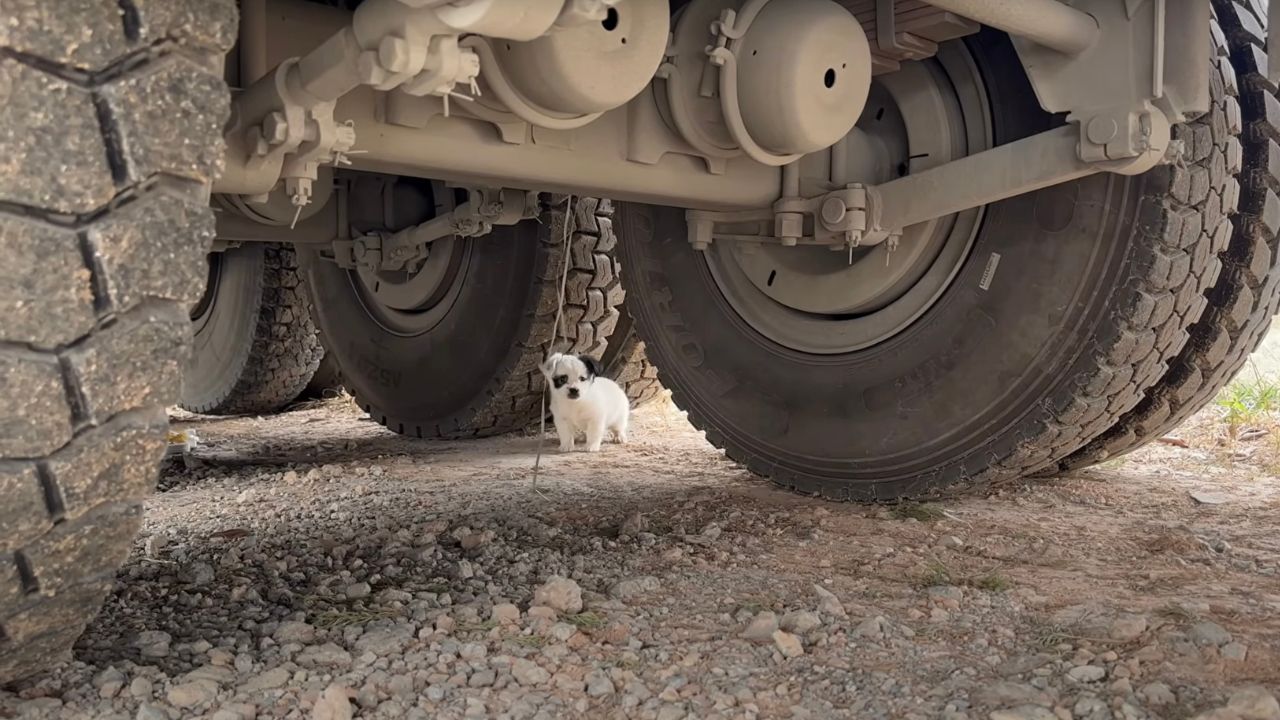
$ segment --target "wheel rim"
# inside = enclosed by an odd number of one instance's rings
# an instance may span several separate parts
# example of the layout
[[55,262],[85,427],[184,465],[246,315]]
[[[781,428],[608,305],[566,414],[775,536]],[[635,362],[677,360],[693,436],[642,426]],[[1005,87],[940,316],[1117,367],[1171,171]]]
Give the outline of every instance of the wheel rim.
[[[427,259],[414,271],[393,271],[373,270],[363,267],[348,272],[348,279],[367,316],[388,332],[407,337],[425,334],[438,325],[448,314],[459,293],[471,256],[471,241],[449,236],[429,245]],[[434,210],[429,216],[434,217],[452,210],[455,205],[453,194],[441,182],[431,182],[431,191]]]
[[[909,326],[942,296],[970,253],[985,210],[979,208],[908,228],[893,252],[886,243],[850,253],[817,247],[786,247],[735,242],[714,243],[704,255],[711,275],[725,299],[748,325],[773,342],[797,352],[828,355],[857,351],[883,342]],[[864,115],[847,141],[850,145],[848,175],[842,182],[880,183],[991,147],[992,125],[986,94],[975,64],[961,43],[948,43],[932,60],[905,64],[902,70],[876,80]]]

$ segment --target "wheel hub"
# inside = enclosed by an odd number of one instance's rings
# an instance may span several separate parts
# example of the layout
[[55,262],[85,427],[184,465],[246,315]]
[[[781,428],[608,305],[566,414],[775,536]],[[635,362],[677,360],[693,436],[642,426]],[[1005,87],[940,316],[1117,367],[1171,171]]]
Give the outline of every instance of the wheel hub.
[[[352,287],[369,317],[389,332],[409,336],[425,333],[438,324],[448,312],[456,296],[470,256],[470,240],[447,236],[431,243],[425,260],[415,267],[402,270],[384,270],[364,265],[347,272]],[[424,222],[454,209],[455,195],[442,183],[433,181],[422,185],[397,182],[382,185],[371,191],[364,187],[354,195],[352,201],[362,205],[353,209],[353,215],[365,218],[365,222],[354,224],[356,230],[395,231]]]
[[[792,349],[815,354],[838,354],[879,343],[906,327],[938,298],[967,255],[983,213],[977,209],[908,227],[896,246],[888,243],[862,248],[791,247],[745,242],[714,243],[705,254],[710,271],[728,301],[745,321],[771,340]],[[853,132],[833,149],[830,176],[833,187],[859,183],[873,185],[927,169],[991,147],[990,120],[982,84],[971,59],[958,42],[943,46],[935,60],[904,65],[901,71],[876,79],[864,112]]]

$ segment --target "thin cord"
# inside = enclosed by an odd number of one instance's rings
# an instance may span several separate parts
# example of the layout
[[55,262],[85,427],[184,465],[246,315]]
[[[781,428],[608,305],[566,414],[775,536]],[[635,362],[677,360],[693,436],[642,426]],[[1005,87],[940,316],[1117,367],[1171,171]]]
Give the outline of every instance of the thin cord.
[[[560,282],[556,317],[548,347],[547,357],[554,353],[555,344],[560,334],[568,275],[571,263],[571,235],[570,228],[574,220],[573,215],[574,196],[569,194],[566,203],[565,218],[563,224],[563,237],[562,241],[564,257],[562,275]],[[538,487],[538,481],[546,434],[547,396],[548,390],[544,376],[543,390],[541,397],[540,430],[533,474],[534,491],[541,493]]]

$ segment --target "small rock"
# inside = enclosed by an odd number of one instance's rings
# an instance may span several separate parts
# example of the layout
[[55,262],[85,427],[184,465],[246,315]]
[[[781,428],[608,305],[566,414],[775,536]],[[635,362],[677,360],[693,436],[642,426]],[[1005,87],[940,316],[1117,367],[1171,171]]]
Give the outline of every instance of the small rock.
[[461,547],[465,550],[470,551],[479,549],[489,544],[494,540],[496,536],[494,532],[489,530],[478,533],[469,533],[465,534],[459,539]]
[[291,674],[288,670],[282,667],[278,667],[266,671],[248,679],[240,687],[240,691],[248,693],[255,693],[260,691],[282,687],[289,681]]
[[1100,698],[1090,695],[1083,695],[1076,702],[1072,708],[1073,715],[1077,718],[1087,718],[1091,719],[1098,718],[1107,718],[1111,717],[1107,704]]
[[1029,684],[1006,681],[997,681],[974,690],[973,697],[976,702],[989,706],[1012,707],[1034,705],[1048,705],[1052,703],[1052,698],[1044,691]]
[[193,708],[211,702],[216,696],[216,689],[208,683],[198,681],[184,683],[170,687],[166,694],[166,699],[173,705],[180,708]]
[[257,715],[256,708],[252,705],[240,703],[224,705],[210,717],[210,720],[256,720]]
[[1121,614],[1110,623],[1109,632],[1111,639],[1123,642],[1130,642],[1142,636],[1148,630],[1148,622],[1146,616],[1134,614]]
[[581,612],[583,608],[581,589],[575,581],[559,576],[553,576],[534,591],[533,605],[549,607],[563,614],[576,614]]
[[221,666],[230,666],[234,663],[235,657],[234,653],[225,648],[212,648],[208,654],[211,664]]
[[488,717],[488,710],[486,704],[478,698],[468,696],[465,699],[465,704],[464,717],[478,719]]
[[347,689],[337,684],[331,684],[324,691],[316,702],[311,715],[311,720],[353,720],[353,711]]
[[1067,673],[1068,677],[1077,682],[1084,683],[1090,683],[1102,681],[1106,676],[1106,669],[1102,667],[1094,665],[1081,665],[1070,669]]
[[1187,632],[1187,637],[1197,645],[1204,647],[1222,647],[1232,641],[1232,635],[1219,624],[1207,621],[1194,624]]
[[821,613],[830,617],[841,618],[847,618],[847,613],[841,602],[836,595],[820,585],[815,584],[813,587],[819,598],[818,611]]
[[956,536],[944,536],[938,541],[938,546],[950,549],[955,549],[962,548],[964,544],[963,540]]
[[468,686],[474,688],[491,687],[496,681],[497,676],[495,671],[490,669],[478,671],[473,673],[468,680]]
[[151,679],[144,677],[136,677],[130,684],[129,689],[130,695],[137,700],[150,700],[154,691],[154,684]]
[[1265,689],[1259,686],[1252,686],[1238,690],[1231,695],[1227,704],[1227,708],[1236,712],[1242,720],[1280,720],[1280,704],[1274,696]]
[[387,657],[395,655],[401,652],[413,641],[413,627],[406,625],[394,625],[389,627],[381,627],[367,632],[360,636],[352,646],[356,652],[362,654],[368,652],[380,657]]
[[567,642],[572,638],[579,634],[576,626],[566,623],[555,623],[547,633],[549,637],[559,642]]
[[609,595],[614,598],[626,602],[635,601],[658,591],[660,584],[658,578],[651,576],[643,576],[623,580],[613,585],[609,591]]
[[1232,641],[1221,647],[1221,656],[1225,659],[1236,662],[1244,661],[1246,659],[1248,652],[1247,646],[1239,642]]
[[318,646],[310,646],[304,649],[295,659],[298,665],[305,667],[341,667],[350,666],[352,659],[350,653],[334,643],[326,643]]
[[475,662],[484,659],[487,655],[487,648],[484,644],[478,643],[466,643],[459,648],[457,653],[460,658],[469,662]]
[[823,623],[818,614],[811,611],[789,611],[781,618],[780,627],[789,632],[803,635],[821,627]]
[[186,578],[189,583],[196,586],[203,586],[208,584],[214,580],[215,576],[215,571],[208,563],[200,562],[196,562],[189,566],[186,573]]
[[779,630],[779,622],[776,614],[770,611],[762,611],[753,618],[741,636],[745,639],[755,642],[764,643],[772,641],[774,633]]
[[93,679],[93,686],[98,689],[100,698],[108,699],[115,697],[124,687],[126,680],[126,676],[120,671],[112,667],[110,667],[105,670],[97,674]]
[[520,620],[520,610],[516,605],[508,603],[504,603],[493,606],[490,615],[490,619],[501,624],[508,625],[518,625]]
[[1145,685],[1139,689],[1137,695],[1141,699],[1147,704],[1154,707],[1158,707],[1168,705],[1176,702],[1176,697],[1168,685],[1162,682],[1152,682]]
[[586,691],[589,696],[594,697],[602,697],[614,694],[616,690],[614,685],[607,673],[601,670],[596,670],[587,674],[585,679],[586,683]]
[[550,678],[550,673],[530,660],[520,658],[513,661],[511,668],[512,677],[523,686],[530,687],[546,683]]
[[309,623],[293,621],[281,622],[272,636],[279,644],[295,643],[302,645],[308,645],[315,641],[316,629]]
[[643,515],[639,512],[634,512],[626,517],[619,527],[618,535],[622,537],[634,537],[648,530],[648,524]]
[[150,630],[139,633],[134,642],[135,646],[139,648],[141,655],[145,657],[161,658],[169,656],[172,637],[168,632]]
[[851,633],[856,637],[871,639],[877,639],[883,637],[888,622],[882,616],[875,616],[862,621]]
[[161,556],[167,544],[167,540],[164,536],[158,535],[152,535],[145,540],[144,547],[144,553],[148,558],[157,559]]
[[989,720],[1059,720],[1058,716],[1048,708],[1036,705],[1024,705],[1012,708],[999,710],[990,713]]
[[799,638],[795,635],[781,630],[776,630],[772,635],[772,639],[775,645],[784,657],[789,659],[798,657],[804,654],[804,650]]
[[162,708],[146,703],[142,703],[139,707],[135,716],[135,720],[170,720],[168,715]]
[[370,584],[366,582],[359,582],[348,585],[345,589],[345,594],[348,599],[362,599],[370,596],[372,592]]

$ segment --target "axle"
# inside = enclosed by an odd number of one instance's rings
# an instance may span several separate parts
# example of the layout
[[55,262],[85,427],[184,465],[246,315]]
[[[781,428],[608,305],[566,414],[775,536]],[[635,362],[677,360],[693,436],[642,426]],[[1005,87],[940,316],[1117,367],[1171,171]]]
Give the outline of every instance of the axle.
[[[893,2],[839,4],[833,0],[693,0],[672,20],[666,4],[648,0],[367,0],[354,14],[296,0],[255,0],[247,3],[241,69],[250,86],[236,98],[236,120],[228,135],[227,172],[214,190],[241,197],[245,208],[278,207],[283,194],[297,222],[313,214],[313,187],[327,164],[383,173],[427,177],[475,189],[586,194],[690,208],[698,242],[749,237],[786,244],[815,243],[840,247],[881,242],[914,223],[1097,172],[1140,173],[1167,159],[1171,125],[1204,110],[1203,41],[1169,51],[1164,33],[1196,38],[1186,26],[1208,20],[1203,0],[1171,5],[1166,1],[1081,0],[1070,7],[1056,0],[1005,3],[935,0],[931,36],[942,41],[977,30],[977,20],[1012,33],[1034,87],[1046,110],[1069,113],[1070,126],[881,186],[847,176],[858,147],[847,141],[867,102],[873,74],[893,71],[892,52],[926,55],[937,43],[897,31]],[[753,233],[716,228],[734,222],[757,222]]]

